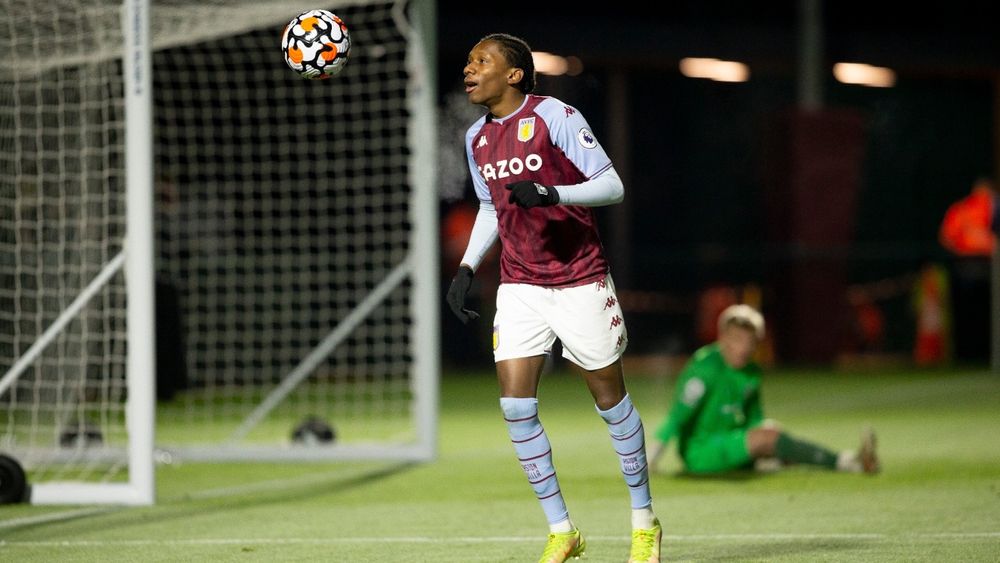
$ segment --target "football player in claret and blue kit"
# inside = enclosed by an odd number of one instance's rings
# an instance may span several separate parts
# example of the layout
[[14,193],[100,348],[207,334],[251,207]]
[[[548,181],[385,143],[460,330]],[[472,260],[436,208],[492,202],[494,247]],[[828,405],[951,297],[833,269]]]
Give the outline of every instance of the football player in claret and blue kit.
[[500,406],[517,456],[547,518],[550,530],[541,563],[560,562],[583,554],[587,544],[570,516],[557,479],[550,443],[539,418],[537,392],[545,360],[558,337],[565,358],[580,368],[599,415],[605,420],[631,500],[632,543],[629,562],[659,562],[661,526],[653,512],[642,422],[626,390],[621,360],[628,341],[625,324],[591,208],[619,203],[624,197],[624,185],[581,112],[556,98],[534,95],[535,73],[530,49],[524,40],[504,33],[484,36],[471,50],[463,75],[469,102],[486,107],[487,113],[469,128],[465,140],[469,167],[480,206],[463,259],[447,293],[447,303],[463,323],[475,321],[479,314],[465,307],[465,298],[477,268],[498,238],[501,244],[500,277],[493,328],[493,349],[500,391]]

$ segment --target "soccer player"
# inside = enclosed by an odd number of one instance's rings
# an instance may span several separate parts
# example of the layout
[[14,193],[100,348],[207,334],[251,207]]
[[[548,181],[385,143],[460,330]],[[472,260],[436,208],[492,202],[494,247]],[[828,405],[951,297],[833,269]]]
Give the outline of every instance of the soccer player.
[[548,520],[550,531],[540,562],[552,563],[583,555],[587,543],[571,519],[558,482],[549,441],[538,415],[537,391],[545,358],[558,337],[565,358],[581,367],[598,413],[606,422],[631,498],[632,542],[629,562],[659,562],[661,525],[653,513],[642,422],[626,390],[620,358],[627,344],[626,329],[591,208],[622,202],[624,187],[610,160],[579,111],[555,98],[533,95],[535,73],[530,48],[522,39],[506,34],[489,34],[473,47],[464,70],[464,86],[469,100],[489,111],[469,128],[465,140],[469,168],[480,205],[467,248],[446,296],[449,306],[465,324],[479,316],[465,307],[465,298],[477,267],[497,239],[501,241],[500,277],[493,328],[493,348],[501,396],[500,405],[515,452]]
[[706,474],[758,467],[774,468],[776,464],[808,464],[840,471],[871,474],[879,471],[874,435],[869,428],[863,432],[860,450],[833,451],[791,436],[772,421],[765,421],[760,400],[760,369],[751,359],[764,334],[765,328],[763,316],[748,304],[728,306],[719,316],[719,340],[696,351],[679,376],[673,401],[668,417],[655,434],[659,442],[652,448],[650,464],[655,468],[669,443],[676,438],[678,452],[688,473]]

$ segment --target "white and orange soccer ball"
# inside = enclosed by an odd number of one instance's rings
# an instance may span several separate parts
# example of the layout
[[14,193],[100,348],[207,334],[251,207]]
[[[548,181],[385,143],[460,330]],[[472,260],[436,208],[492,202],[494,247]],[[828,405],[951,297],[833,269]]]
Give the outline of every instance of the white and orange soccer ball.
[[292,19],[283,31],[281,43],[285,61],[290,68],[304,78],[315,79],[326,79],[340,72],[348,61],[351,45],[351,41],[346,24],[338,16],[326,10],[316,9],[304,12]]

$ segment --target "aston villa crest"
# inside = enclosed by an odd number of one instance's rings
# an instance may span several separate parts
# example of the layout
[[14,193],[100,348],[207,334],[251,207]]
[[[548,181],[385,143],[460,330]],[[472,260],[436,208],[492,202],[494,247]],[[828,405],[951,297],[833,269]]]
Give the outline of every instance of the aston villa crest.
[[531,117],[519,119],[517,133],[517,139],[522,142],[525,142],[529,140],[533,137],[535,128],[535,116]]

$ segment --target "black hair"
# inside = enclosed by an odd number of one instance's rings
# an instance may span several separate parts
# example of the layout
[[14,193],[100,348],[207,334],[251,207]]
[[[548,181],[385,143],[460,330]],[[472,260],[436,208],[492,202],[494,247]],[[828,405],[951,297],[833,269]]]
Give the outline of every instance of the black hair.
[[511,67],[523,69],[523,80],[513,85],[523,93],[528,94],[534,90],[536,83],[536,75],[530,46],[523,39],[504,33],[495,33],[484,36],[479,42],[492,41],[498,44],[499,49]]

